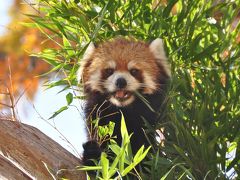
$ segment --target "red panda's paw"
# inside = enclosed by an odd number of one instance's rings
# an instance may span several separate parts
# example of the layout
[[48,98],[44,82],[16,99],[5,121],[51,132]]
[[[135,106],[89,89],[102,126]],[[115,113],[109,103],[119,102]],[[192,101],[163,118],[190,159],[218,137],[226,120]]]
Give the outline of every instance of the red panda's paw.
[[96,140],[90,140],[83,144],[83,149],[84,149],[83,153],[82,162],[84,166],[93,166],[95,165],[93,161],[91,160],[98,160],[100,158],[102,150],[101,150],[100,146]]

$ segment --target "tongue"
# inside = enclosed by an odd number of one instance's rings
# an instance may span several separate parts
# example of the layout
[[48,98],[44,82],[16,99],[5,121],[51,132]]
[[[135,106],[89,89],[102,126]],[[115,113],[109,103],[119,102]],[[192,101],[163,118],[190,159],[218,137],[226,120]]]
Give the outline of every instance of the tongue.
[[119,90],[115,93],[115,97],[120,98],[124,98],[127,93],[127,92],[123,90]]

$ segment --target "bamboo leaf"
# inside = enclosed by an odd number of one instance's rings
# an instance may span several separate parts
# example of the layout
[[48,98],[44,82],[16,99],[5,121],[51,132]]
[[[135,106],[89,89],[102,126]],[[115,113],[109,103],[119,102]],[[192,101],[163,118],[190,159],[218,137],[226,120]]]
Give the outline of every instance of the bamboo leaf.
[[55,112],[54,113],[49,119],[52,119],[58,115],[62,112],[68,109],[68,106],[64,106],[62,107],[58,110]]

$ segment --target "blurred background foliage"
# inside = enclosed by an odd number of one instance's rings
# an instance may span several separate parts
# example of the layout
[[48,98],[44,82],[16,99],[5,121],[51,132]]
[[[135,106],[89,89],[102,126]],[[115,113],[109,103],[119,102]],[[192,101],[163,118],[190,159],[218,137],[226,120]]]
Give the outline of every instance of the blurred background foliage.
[[[42,33],[40,38],[29,45],[29,51],[35,48],[39,52],[30,57],[42,59],[53,67],[50,72],[61,72],[65,75],[60,80],[48,83],[49,87],[62,85],[64,89],[73,88],[77,85],[76,74],[81,57],[90,41],[99,42],[119,35],[130,36],[147,41],[160,37],[164,40],[172,72],[172,79],[168,96],[166,100],[168,106],[160,110],[159,128],[164,129],[165,141],[156,153],[149,153],[149,159],[146,171],[150,172],[147,178],[154,179],[238,179],[240,171],[240,51],[240,22],[240,1],[224,0],[139,0],[135,1],[121,0],[100,1],[92,0],[42,0],[31,5],[35,12],[27,14],[31,21],[28,25],[32,28],[38,28],[39,32],[24,28],[24,32]],[[41,50],[33,45],[46,44]],[[19,42],[17,48],[21,48],[23,43]],[[49,47],[45,42],[52,44]],[[142,177],[146,178],[143,172]],[[37,63],[42,61],[33,61]]]
[[51,41],[43,42],[46,39],[37,28],[31,28],[21,25],[24,23],[30,22],[30,19],[23,13],[28,13],[35,14],[36,12],[32,7],[25,3],[21,0],[14,0],[9,10],[10,22],[6,27],[6,31],[0,35],[0,103],[0,108],[7,108],[1,104],[5,104],[10,105],[9,95],[12,94],[17,97],[21,95],[23,92],[27,95],[29,99],[32,99],[38,88],[39,82],[39,78],[35,76],[42,74],[50,69],[49,65],[43,61],[39,61],[34,57],[30,57],[29,54],[34,52],[38,52],[48,47],[56,47]]

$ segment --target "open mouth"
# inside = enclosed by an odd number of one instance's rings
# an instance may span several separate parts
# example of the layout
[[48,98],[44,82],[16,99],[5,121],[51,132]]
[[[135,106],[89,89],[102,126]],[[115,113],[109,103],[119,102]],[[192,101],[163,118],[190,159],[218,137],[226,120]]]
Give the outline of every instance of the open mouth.
[[133,92],[121,89],[119,90],[117,90],[111,93],[111,95],[110,99],[109,99],[112,104],[118,107],[124,107],[129,105],[133,102],[135,98],[133,94]]
[[114,98],[118,99],[120,101],[124,101],[128,99],[132,96],[132,93],[130,91],[122,90],[118,90],[113,93]]

